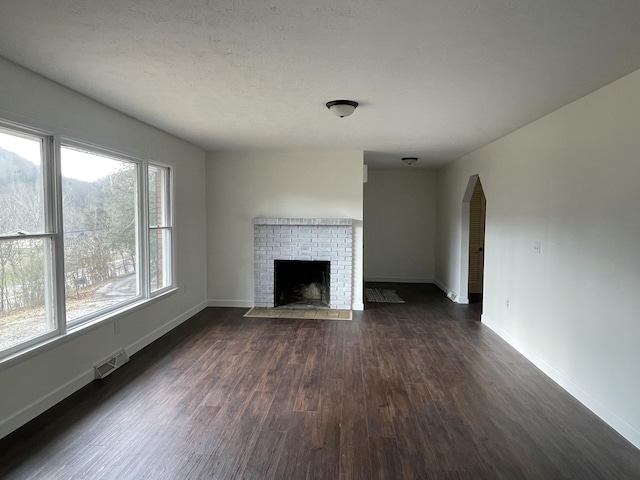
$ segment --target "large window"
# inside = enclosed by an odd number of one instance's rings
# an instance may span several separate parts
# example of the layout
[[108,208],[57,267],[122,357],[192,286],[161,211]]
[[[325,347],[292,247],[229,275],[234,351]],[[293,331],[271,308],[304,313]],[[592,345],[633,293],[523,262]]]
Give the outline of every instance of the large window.
[[81,150],[64,145],[61,149],[61,157],[64,239],[64,257],[66,294],[65,299],[67,323],[72,323],[78,319],[110,308],[137,297],[140,293],[137,247],[137,170],[138,166],[134,163]]
[[172,244],[171,172],[169,167],[119,155],[70,141],[55,141],[54,137],[25,128],[0,126],[0,358],[77,327],[88,321],[105,318],[122,308],[168,290],[173,287]]
[[0,129],[0,350],[10,349],[51,333],[57,328],[53,313],[51,268],[52,252],[52,237],[49,225],[45,198],[44,163],[47,146],[44,138],[17,131]]

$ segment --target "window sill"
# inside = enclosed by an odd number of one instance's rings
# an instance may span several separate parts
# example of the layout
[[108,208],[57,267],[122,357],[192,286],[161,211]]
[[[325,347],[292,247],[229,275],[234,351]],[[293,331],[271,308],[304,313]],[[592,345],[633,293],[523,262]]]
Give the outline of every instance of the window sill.
[[146,298],[127,305],[77,325],[70,327],[65,334],[55,336],[33,345],[0,359],[0,371],[10,368],[21,362],[39,355],[50,349],[54,348],[106,324],[117,321],[124,317],[171,295],[178,291],[178,287],[172,287],[155,294],[150,298]]

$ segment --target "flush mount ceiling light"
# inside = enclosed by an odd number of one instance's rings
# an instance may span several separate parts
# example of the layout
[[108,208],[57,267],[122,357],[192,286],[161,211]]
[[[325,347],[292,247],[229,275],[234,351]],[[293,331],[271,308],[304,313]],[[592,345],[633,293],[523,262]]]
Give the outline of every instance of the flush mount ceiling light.
[[335,115],[342,118],[351,115],[355,110],[358,105],[358,102],[347,100],[335,100],[326,103],[327,108]]
[[410,165],[411,165],[417,161],[419,159],[416,157],[403,157],[402,160],[405,164]]

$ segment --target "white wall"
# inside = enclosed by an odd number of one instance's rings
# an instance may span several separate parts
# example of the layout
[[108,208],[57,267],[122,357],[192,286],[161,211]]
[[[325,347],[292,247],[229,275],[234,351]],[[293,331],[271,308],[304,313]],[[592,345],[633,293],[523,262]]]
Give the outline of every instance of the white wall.
[[364,186],[364,265],[365,279],[369,281],[383,281],[428,283],[433,282],[434,274],[436,193],[435,172],[407,167],[401,170],[368,170],[368,181]]
[[2,93],[0,97],[0,118],[19,122],[144,158],[157,160],[175,167],[175,185],[177,261],[177,276],[181,290],[119,319],[120,331],[117,336],[112,323],[104,324],[29,357],[0,364],[0,437],[4,436],[93,379],[92,366],[123,347],[131,354],[204,307],[206,303],[205,235],[205,153],[201,150],[12,64],[0,58],[0,77],[2,81]]
[[[436,277],[439,283],[456,292],[460,292],[460,217],[462,197],[471,174],[479,174],[487,197],[486,253],[483,321],[626,437],[640,448],[640,326],[637,296],[640,291],[640,122],[640,75],[638,71],[523,128],[494,143],[467,156],[441,170],[439,180],[438,227]],[[533,254],[533,241],[541,241],[541,255]]]
[[207,158],[207,206],[208,224],[207,247],[208,269],[208,296],[210,305],[247,307],[253,305],[253,217],[341,217],[354,219],[354,288],[353,309],[363,309],[362,288],[363,152],[234,152],[230,153],[208,153]]

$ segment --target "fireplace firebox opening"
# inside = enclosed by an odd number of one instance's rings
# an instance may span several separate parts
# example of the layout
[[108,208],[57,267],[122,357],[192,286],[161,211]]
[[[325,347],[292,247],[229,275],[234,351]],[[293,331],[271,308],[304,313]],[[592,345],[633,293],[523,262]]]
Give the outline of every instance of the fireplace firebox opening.
[[330,261],[278,260],[274,260],[274,307],[301,308],[311,307],[318,308],[330,308]]

